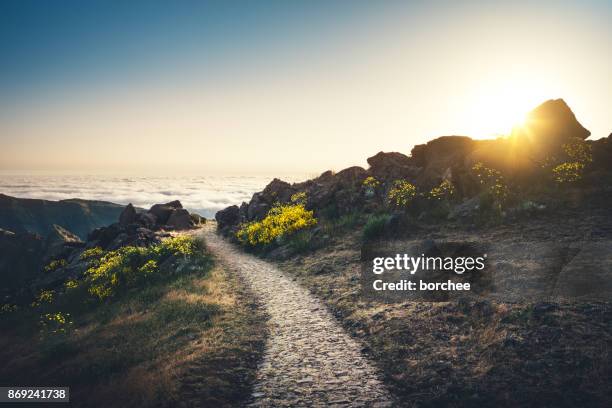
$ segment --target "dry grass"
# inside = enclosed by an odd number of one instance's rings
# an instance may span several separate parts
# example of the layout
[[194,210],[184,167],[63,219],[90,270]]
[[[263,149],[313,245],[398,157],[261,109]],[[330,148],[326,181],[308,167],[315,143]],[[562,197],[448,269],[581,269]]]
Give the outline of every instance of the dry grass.
[[229,406],[243,403],[248,398],[257,363],[263,350],[265,320],[241,284],[218,267],[211,267],[211,260],[206,260],[193,273],[133,291],[112,302],[106,303],[75,316],[75,329],[66,337],[39,340],[35,325],[31,328],[34,316],[23,315],[20,322],[0,338],[0,357],[4,363],[0,370],[0,384],[34,385],[38,384],[71,386],[71,405],[86,407],[113,406],[175,406],[180,402],[186,406]]
[[297,278],[317,296],[322,298],[351,334],[363,341],[372,360],[385,374],[387,383],[398,397],[401,406],[433,407],[438,406],[458,407],[487,406],[509,407],[514,406],[607,406],[611,397],[609,383],[612,365],[609,350],[612,344],[611,311],[608,305],[562,304],[543,312],[534,312],[534,303],[501,303],[478,297],[461,301],[442,302],[400,301],[388,303],[379,302],[362,295],[360,284],[360,242],[355,234],[347,233],[336,237],[325,247],[278,263],[281,268]]

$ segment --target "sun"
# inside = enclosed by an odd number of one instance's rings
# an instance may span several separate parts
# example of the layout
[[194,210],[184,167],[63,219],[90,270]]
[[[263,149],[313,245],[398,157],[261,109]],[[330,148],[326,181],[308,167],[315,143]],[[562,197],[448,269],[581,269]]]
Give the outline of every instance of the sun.
[[510,81],[505,83],[494,84],[480,90],[466,100],[466,127],[468,131],[468,135],[478,139],[483,139],[509,135],[515,130],[524,126],[529,112],[539,104],[550,98],[543,90],[531,83]]

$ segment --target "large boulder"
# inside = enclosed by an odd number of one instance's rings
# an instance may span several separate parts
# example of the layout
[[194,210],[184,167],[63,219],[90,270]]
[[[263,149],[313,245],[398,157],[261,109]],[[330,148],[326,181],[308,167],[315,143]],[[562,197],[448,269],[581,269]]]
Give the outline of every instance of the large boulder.
[[336,176],[328,178],[320,178],[315,180],[309,187],[307,195],[307,207],[311,209],[319,209],[327,207],[334,204],[334,196],[339,189],[339,185],[336,181],[338,180],[334,177]]
[[175,230],[184,230],[189,229],[193,227],[193,221],[189,212],[182,208],[180,208],[173,211],[168,220],[166,224],[169,227]]
[[479,141],[476,147],[466,160],[470,164],[481,162],[487,166],[499,170],[507,177],[513,179],[520,184],[530,184],[535,181],[543,179],[542,168],[549,160],[564,156],[563,149],[564,144],[576,139],[581,140],[587,139],[591,133],[579,123],[571,110],[562,99],[548,100],[537,107],[528,114],[524,125],[515,127],[509,137]]
[[579,123],[572,111],[563,99],[555,99],[546,101],[534,109],[528,114],[524,125],[516,129],[516,133],[528,139],[533,143],[543,146],[559,146],[572,138],[587,139],[591,133]]
[[262,192],[262,196],[265,201],[269,204],[273,204],[277,202],[285,203],[290,201],[291,197],[296,191],[290,184],[277,178],[275,178],[266,186]]
[[140,225],[145,228],[151,229],[155,229],[158,222],[157,217],[153,214],[149,212],[144,212],[137,215],[137,219],[136,222]]
[[413,179],[419,171],[414,162],[410,157],[398,152],[380,152],[366,160],[370,166],[369,173],[373,176],[382,180],[407,179]]
[[336,181],[341,188],[349,188],[357,186],[361,184],[368,174],[366,170],[361,167],[357,166],[353,166],[345,169],[339,172],[335,176]]
[[134,207],[130,202],[124,209],[120,215],[119,218],[119,223],[122,225],[128,225],[133,223],[136,222],[137,218],[137,213]]
[[215,215],[215,220],[216,218],[218,228],[222,230],[236,225],[240,222],[240,210],[238,206],[233,205],[219,211]]
[[88,235],[87,242],[87,247],[100,247],[104,249],[108,248],[111,243],[115,242],[118,236],[125,233],[125,229],[119,223],[115,223],[110,225],[106,227],[101,227],[94,230]]
[[444,179],[452,179],[454,173],[464,173],[466,166],[466,159],[477,146],[477,142],[466,136],[442,136],[422,145],[418,145],[413,148],[411,154],[415,164],[423,169],[416,180],[418,184],[426,188],[429,188],[437,184]]
[[133,232],[129,232],[123,231],[116,235],[112,242],[111,242],[104,248],[110,250],[115,250],[127,246],[147,247],[161,242],[160,237],[155,232],[145,228],[138,228]]
[[252,198],[247,208],[246,214],[249,221],[256,220],[260,220],[264,218],[272,207],[273,203],[270,203],[265,197],[263,193],[255,193]]
[[154,204],[148,212],[155,216],[159,225],[163,225],[167,224],[168,220],[174,211],[178,209],[182,208],[182,204],[177,200],[171,202],[163,204]]

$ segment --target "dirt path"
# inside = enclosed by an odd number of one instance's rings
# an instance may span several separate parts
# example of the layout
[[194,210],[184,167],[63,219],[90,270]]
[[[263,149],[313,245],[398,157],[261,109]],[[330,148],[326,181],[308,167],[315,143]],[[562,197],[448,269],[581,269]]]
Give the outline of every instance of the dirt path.
[[269,315],[270,336],[267,342],[264,360],[258,370],[253,396],[253,406],[320,406],[324,405],[382,407],[391,405],[390,396],[380,380],[378,372],[361,353],[361,346],[346,333],[321,302],[275,267],[264,261],[242,252],[217,235],[212,225],[206,227],[203,233],[209,248],[221,263],[244,279],[261,300]]

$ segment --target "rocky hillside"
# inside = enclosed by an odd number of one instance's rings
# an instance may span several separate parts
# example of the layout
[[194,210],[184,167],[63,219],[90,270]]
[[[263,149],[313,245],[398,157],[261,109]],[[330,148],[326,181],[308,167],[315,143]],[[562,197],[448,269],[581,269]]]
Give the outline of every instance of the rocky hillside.
[[128,246],[145,247],[160,243],[161,238],[169,235],[169,231],[186,230],[200,224],[204,220],[182,208],[182,204],[178,200],[163,204],[156,204],[146,211],[138,211],[130,203],[125,207],[119,207],[121,211],[106,225],[89,231],[83,240],[76,235],[61,226],[53,224],[45,237],[28,232],[16,232],[0,229],[0,279],[2,283],[0,295],[4,294],[16,300],[29,298],[37,289],[53,287],[64,282],[69,278],[79,278],[83,273],[85,268],[80,256],[83,251],[90,248],[98,248],[109,251]]
[[[571,177],[572,167],[563,167],[563,163],[578,164],[581,181],[573,183],[573,187],[600,188],[612,185],[612,135],[595,141],[586,140],[591,134],[578,121],[572,111],[562,99],[546,101],[529,114],[525,125],[507,137],[489,140],[475,140],[465,136],[443,136],[414,147],[409,155],[397,152],[380,152],[367,159],[370,168],[351,167],[338,172],[327,171],[313,180],[291,184],[275,178],[263,191],[254,194],[250,202],[232,206],[218,212],[216,216],[220,230],[230,235],[243,223],[261,220],[276,203],[289,203],[294,193],[305,192],[307,197],[306,208],[315,211],[316,216],[332,218],[355,212],[374,213],[381,210],[394,211],[384,201],[397,180],[404,180],[414,185],[418,191],[425,193],[447,181],[452,187],[454,195],[449,216],[467,213],[480,206],[475,197],[482,198],[484,184],[492,183],[492,189],[498,180],[517,193],[508,200],[509,207],[521,205],[522,198],[533,196],[538,192],[557,187],[555,177]],[[416,217],[424,217],[432,206],[417,196],[411,210]],[[369,176],[374,178],[375,186],[367,186],[363,183]],[[475,165],[480,165],[482,175],[474,174]],[[589,154],[588,159],[580,157],[582,153]]]
[[[478,141],[464,136],[444,136],[413,148],[410,154],[381,152],[368,159],[369,168],[353,167],[334,173],[329,171],[310,181],[292,184],[275,179],[248,202],[226,208],[216,215],[219,230],[250,250],[274,262],[320,298],[351,334],[363,342],[365,350],[384,372],[386,382],[398,398],[398,406],[448,407],[559,407],[572,406],[609,407],[612,331],[610,319],[612,288],[612,136],[594,141],[563,100],[549,100],[532,111],[525,126],[502,138]],[[455,259],[488,255],[482,273],[415,274],[429,282],[470,282],[470,293],[441,291],[372,293],[372,259],[404,253]],[[406,274],[386,272],[382,276],[391,281],[411,278]],[[244,240],[242,230],[256,238]]]
[[0,194],[0,228],[17,233],[32,233],[46,236],[53,233],[54,225],[60,225],[75,234],[83,240],[87,235],[93,229],[113,223],[117,218],[123,209],[123,206],[109,202],[74,199],[57,201],[17,198]]

